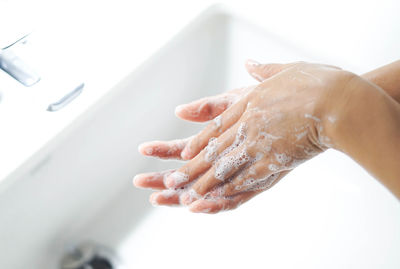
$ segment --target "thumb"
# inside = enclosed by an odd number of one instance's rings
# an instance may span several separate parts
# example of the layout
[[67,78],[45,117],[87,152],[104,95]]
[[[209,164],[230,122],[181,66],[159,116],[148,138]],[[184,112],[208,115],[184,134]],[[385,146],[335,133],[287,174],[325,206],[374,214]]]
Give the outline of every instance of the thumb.
[[288,68],[294,64],[278,64],[274,63],[268,64],[261,64],[253,60],[247,60],[245,64],[245,66],[248,72],[252,77],[261,82],[282,71],[287,68]]

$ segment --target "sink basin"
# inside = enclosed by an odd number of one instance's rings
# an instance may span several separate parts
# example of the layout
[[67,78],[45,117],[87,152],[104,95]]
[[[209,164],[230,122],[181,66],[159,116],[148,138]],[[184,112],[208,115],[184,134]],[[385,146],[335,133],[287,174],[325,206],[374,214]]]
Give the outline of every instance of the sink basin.
[[[205,11],[151,58],[117,85],[97,103],[7,178],[8,185],[0,188],[0,268],[24,269],[29,268],[60,268],[60,261],[65,253],[84,242],[93,242],[112,250],[123,266],[130,268],[361,268],[400,268],[400,204],[390,193],[353,161],[341,153],[329,150],[297,168],[272,189],[258,196],[234,211],[216,215],[194,214],[183,208],[154,208],[147,202],[150,192],[132,187],[131,180],[135,173],[167,169],[182,165],[176,161],[158,161],[140,156],[136,149],[140,142],[155,139],[169,139],[188,136],[200,130],[203,126],[180,121],[174,117],[174,106],[203,96],[216,94],[229,89],[255,83],[244,70],[243,63],[248,57],[263,62],[328,61],[275,36],[218,6]],[[337,64],[333,58],[329,63]]]

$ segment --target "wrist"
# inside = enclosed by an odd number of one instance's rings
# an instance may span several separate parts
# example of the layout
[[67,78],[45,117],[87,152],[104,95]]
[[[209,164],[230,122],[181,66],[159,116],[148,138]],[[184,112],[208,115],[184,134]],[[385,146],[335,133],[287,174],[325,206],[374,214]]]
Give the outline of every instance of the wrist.
[[331,148],[341,150],[341,142],[343,134],[342,129],[343,127],[348,125],[349,116],[351,105],[353,101],[359,93],[359,86],[357,82],[361,78],[354,74],[343,70],[338,70],[332,75],[332,79],[328,84],[328,86],[322,91],[317,107],[317,115],[319,115],[320,121],[316,127],[318,138],[319,146],[324,149]]
[[[398,162],[400,158],[400,144],[398,141],[400,134],[400,108],[399,104],[378,86],[359,77],[351,80],[344,89],[342,93],[345,97],[337,102],[335,111],[337,116],[336,121],[327,128],[327,132],[333,143],[332,147],[344,153],[360,164],[385,185],[396,195],[400,198],[400,171]],[[329,125],[329,120],[322,123]]]
[[324,127],[325,134],[331,141],[330,147],[346,153],[349,151],[352,141],[363,138],[364,132],[369,130],[372,124],[369,120],[375,105],[382,103],[387,96],[382,89],[362,78],[353,74],[352,78],[349,78],[344,86],[336,91],[331,103],[327,107],[325,117],[323,117],[322,123]]

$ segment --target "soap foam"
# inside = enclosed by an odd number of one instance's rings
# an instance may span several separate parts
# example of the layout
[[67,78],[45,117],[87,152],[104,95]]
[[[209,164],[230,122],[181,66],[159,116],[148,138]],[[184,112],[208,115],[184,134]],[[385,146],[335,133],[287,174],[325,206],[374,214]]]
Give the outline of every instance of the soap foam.
[[234,168],[238,168],[249,161],[251,157],[247,154],[246,150],[242,150],[239,154],[231,156],[226,156],[220,159],[218,163],[216,164],[215,173],[214,175],[216,179],[223,181],[225,180],[227,176]]
[[217,157],[219,143],[218,143],[216,138],[214,137],[212,138],[210,138],[209,142],[205,149],[205,153],[204,158],[206,162],[213,162]]
[[310,114],[306,114],[308,113],[304,114],[305,119],[306,118],[309,118],[314,120],[318,122],[322,121],[318,118]]
[[249,168],[249,175],[256,175],[256,171],[255,166],[254,168],[253,166]]
[[180,196],[180,200],[182,200],[183,197],[186,197],[185,202],[185,203],[189,204],[197,200],[202,199],[202,196],[197,193],[193,188],[189,188],[189,190],[187,191],[184,190]]
[[279,167],[275,164],[269,164],[268,167],[270,171],[278,171],[279,169]]
[[277,140],[281,138],[280,136],[276,136],[266,132],[262,131],[263,132],[259,132],[259,138],[263,139],[266,138],[267,138],[271,140]]
[[185,183],[189,181],[189,175],[178,171],[177,171],[173,173],[169,176],[172,177],[174,179],[175,185],[179,185],[183,183]]
[[161,175],[162,173],[163,179],[164,186],[166,186],[166,179],[177,170],[173,169],[170,169],[172,170],[168,170],[160,173]]
[[270,188],[278,178],[280,174],[281,173],[275,173],[263,178],[254,180],[254,179],[248,184],[249,186],[248,190],[250,191],[261,190],[266,190]]
[[167,189],[162,191],[161,191],[160,195],[161,195],[165,198],[169,198],[173,197],[173,196],[178,194],[177,190],[171,189]]
[[281,164],[285,165],[285,163],[286,165],[289,161],[290,163],[291,157],[286,155],[287,154],[282,153],[282,154],[275,153],[275,157],[277,161]]
[[214,121],[216,129],[219,131],[220,131],[220,127],[222,126],[222,118],[220,114],[219,116],[215,117],[213,121]]
[[296,139],[296,141],[298,141],[307,135],[308,131],[307,130],[300,133],[296,134],[295,133]]
[[337,119],[336,116],[331,115],[330,114],[327,118],[329,122],[334,123],[335,123]]
[[237,132],[236,135],[234,142],[228,147],[215,159],[214,164],[215,164],[221,159],[232,151],[243,143],[247,136],[246,135],[246,123],[242,122],[239,127]]

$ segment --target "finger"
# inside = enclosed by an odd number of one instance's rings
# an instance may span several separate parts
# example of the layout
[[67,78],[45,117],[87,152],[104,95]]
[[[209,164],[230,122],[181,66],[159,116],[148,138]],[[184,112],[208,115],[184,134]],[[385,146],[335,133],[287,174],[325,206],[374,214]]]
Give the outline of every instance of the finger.
[[215,139],[210,139],[210,145],[203,149],[198,155],[165,179],[165,187],[172,188],[181,187],[197,179],[209,169],[215,159],[226,154],[242,144],[245,139],[245,126],[241,123],[238,122],[219,137]]
[[194,213],[205,213],[214,214],[223,211],[235,209],[258,194],[263,191],[252,191],[244,192],[232,197],[224,197],[213,199],[201,199],[194,202],[189,206],[189,210]]
[[230,178],[248,164],[253,159],[248,153],[244,145],[241,145],[233,150],[229,153],[223,157],[218,160],[211,169],[210,169],[193,184],[192,188],[198,195],[202,196],[209,192],[217,186],[224,182]]
[[[223,185],[221,191],[224,195],[228,196],[232,196],[244,192],[256,190],[264,191],[272,187],[282,178],[288,174],[291,170],[285,170],[283,171],[269,172],[263,175],[256,175],[258,176],[248,174],[242,177],[239,175],[230,182]],[[211,193],[210,196],[217,196],[219,193]]]
[[269,168],[268,167],[263,159],[264,155],[262,154],[258,154],[253,158],[248,158],[248,161],[242,166],[243,168],[229,173],[225,176],[230,180],[222,185],[220,180],[216,180],[216,176],[218,173],[217,168],[213,170],[211,169],[193,184],[191,195],[185,194],[181,196],[181,204],[188,205],[203,197],[209,197],[213,198],[236,195],[244,191],[257,190],[265,190],[273,186],[277,180],[283,177],[286,173],[281,171],[288,168],[282,167],[278,172],[278,166],[273,166]]
[[246,108],[247,104],[247,98],[242,98],[239,102],[232,106],[222,114],[217,117],[202,130],[199,134],[195,135],[185,147],[182,151],[181,155],[182,159],[187,160],[191,159],[195,156],[208,144],[209,140],[213,137],[218,137],[238,121],[244,112]]
[[175,112],[176,116],[182,119],[195,122],[203,122],[208,121],[213,119],[224,111],[232,104],[236,101],[236,96],[233,95],[223,94],[218,96],[208,97],[197,100],[188,104],[180,105],[176,107]]
[[180,105],[176,107],[175,112],[176,116],[182,119],[195,122],[203,122],[211,120],[218,116],[233,104],[237,102],[245,93],[249,91],[251,87],[236,89],[215,96],[207,97],[203,98],[192,102],[187,104]]
[[179,199],[180,194],[179,190],[176,190],[169,189],[158,192],[155,192],[151,194],[149,200],[152,205],[157,206],[164,205],[169,206],[180,205],[180,197]]
[[145,173],[136,175],[133,180],[133,183],[136,187],[143,188],[160,189],[158,190],[166,189],[165,185],[164,183],[166,178],[176,170],[174,169],[160,172]]
[[164,159],[181,159],[181,155],[182,151],[189,142],[192,137],[174,140],[170,141],[156,141],[146,142],[139,145],[138,150],[142,155],[156,157]]
[[282,71],[287,68],[291,67],[292,66],[297,63],[283,64],[272,63],[270,64],[261,64],[253,60],[247,60],[245,64],[245,66],[248,72],[252,77],[261,82]]
[[[224,180],[229,179],[229,181],[222,184],[216,180],[216,175],[218,175],[218,167],[211,169],[195,182],[192,187],[193,191],[198,196],[190,195],[183,195],[181,198],[181,204],[188,205],[202,197],[209,197],[213,198],[227,196],[233,196],[245,191],[256,190],[265,190],[271,187],[279,180],[287,174],[293,167],[282,163],[275,164],[273,160],[265,160],[270,157],[266,156],[261,152],[257,152],[254,157],[250,157],[247,162],[244,164],[242,169],[235,170],[227,174]],[[228,154],[225,158],[229,158]]]

